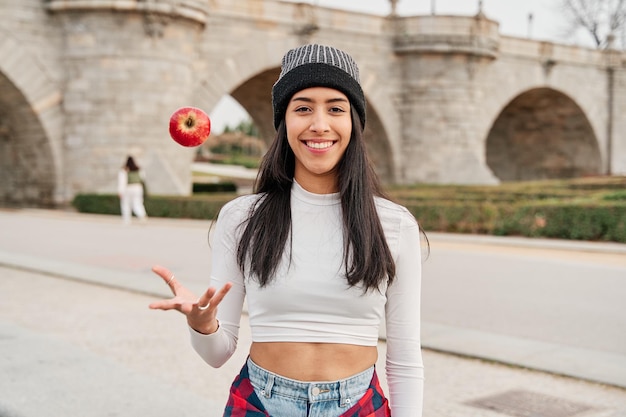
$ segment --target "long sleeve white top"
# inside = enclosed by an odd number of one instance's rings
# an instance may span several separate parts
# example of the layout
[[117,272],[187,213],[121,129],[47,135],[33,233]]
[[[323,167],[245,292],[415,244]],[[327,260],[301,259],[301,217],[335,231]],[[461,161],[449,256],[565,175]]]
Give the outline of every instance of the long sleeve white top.
[[386,371],[391,409],[393,417],[418,417],[422,415],[423,384],[424,378],[420,339],[421,255],[419,226],[406,208],[381,198],[376,199],[377,209],[388,245],[396,265],[396,275],[392,284],[364,294],[361,287],[349,287],[344,274],[342,217],[339,194],[313,195],[294,182],[291,194],[292,228],[291,247],[287,247],[275,278],[263,289],[254,281],[243,275],[237,264],[236,255],[242,222],[259,195],[242,196],[226,204],[219,215],[211,241],[212,257],[211,285],[219,288],[229,281],[233,286],[218,308],[219,329],[215,334],[203,335],[190,329],[192,346],[207,363],[217,368],[229,359],[236,348],[244,298],[247,297],[249,319],[253,342],[287,342],[343,343],[370,346],[377,346],[380,325],[385,319],[387,352]]
[[125,192],[127,186],[128,178],[128,174],[126,170],[124,169],[118,170],[117,187],[118,194],[121,194]]

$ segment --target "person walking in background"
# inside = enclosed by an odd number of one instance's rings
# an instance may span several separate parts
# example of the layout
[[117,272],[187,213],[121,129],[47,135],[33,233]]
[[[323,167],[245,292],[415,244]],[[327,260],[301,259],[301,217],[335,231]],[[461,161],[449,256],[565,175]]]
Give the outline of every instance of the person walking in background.
[[[423,231],[408,210],[385,197],[367,153],[363,134],[366,118],[366,104],[356,64],[347,52],[325,45],[305,45],[289,51],[283,58],[281,72],[271,92],[277,135],[261,163],[254,194],[238,197],[222,207],[211,238],[212,264],[210,288],[199,298],[186,288],[166,267],[155,265],[152,270],[166,282],[175,297],[150,303],[151,309],[178,310],[186,316],[193,348],[213,368],[222,366],[236,350],[244,297],[247,301],[252,340],[249,356],[232,385],[224,417],[251,415],[279,417],[325,416],[418,417],[422,415],[424,375],[420,340],[421,244]],[[379,384],[375,367],[378,357],[377,343],[382,319],[386,325],[386,370],[389,394],[389,402]]]
[[130,224],[132,213],[139,218],[140,221],[145,221],[147,217],[144,205],[144,200],[143,173],[135,162],[132,156],[128,156],[126,162],[118,174],[118,193],[120,200],[120,205],[121,213],[124,224]]

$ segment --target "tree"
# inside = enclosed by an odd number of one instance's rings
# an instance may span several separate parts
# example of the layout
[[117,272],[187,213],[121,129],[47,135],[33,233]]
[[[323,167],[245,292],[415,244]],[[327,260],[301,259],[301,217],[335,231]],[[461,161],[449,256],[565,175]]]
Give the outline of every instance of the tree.
[[249,119],[240,121],[238,125],[234,127],[228,125],[224,127],[223,133],[227,133],[240,132],[248,136],[259,137],[258,129],[252,120]]
[[611,36],[614,40],[613,47],[623,49],[626,45],[626,0],[562,0],[562,9],[564,10],[568,25],[568,34],[571,35],[581,29],[588,33],[592,38],[596,47],[601,48],[605,48],[609,45]]
[[239,124],[235,129],[235,131],[238,131],[243,133],[248,136],[257,137],[259,137],[259,134],[258,129],[252,120],[248,119],[249,120],[244,120],[239,123]]

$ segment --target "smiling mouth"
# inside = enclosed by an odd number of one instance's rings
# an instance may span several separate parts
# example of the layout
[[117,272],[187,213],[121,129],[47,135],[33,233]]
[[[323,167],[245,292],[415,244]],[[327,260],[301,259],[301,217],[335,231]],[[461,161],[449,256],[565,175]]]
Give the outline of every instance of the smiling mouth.
[[334,141],[314,142],[316,141],[305,141],[306,146],[313,149],[325,149],[331,147],[334,143]]

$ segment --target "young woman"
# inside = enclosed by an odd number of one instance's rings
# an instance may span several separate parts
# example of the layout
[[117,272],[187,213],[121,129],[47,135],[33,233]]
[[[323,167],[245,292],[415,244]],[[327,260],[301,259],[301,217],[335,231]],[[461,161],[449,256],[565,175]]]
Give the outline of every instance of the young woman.
[[[422,416],[423,370],[420,341],[421,231],[415,219],[406,209],[384,198],[366,152],[363,137],[366,105],[356,64],[347,53],[329,46],[307,45],[288,51],[282,62],[282,71],[272,91],[276,137],[263,160],[254,193],[229,202],[221,210],[213,233],[211,286],[199,299],[182,286],[168,269],[158,266],[153,269],[170,287],[176,297],[150,304],[151,309],[176,309],[187,316],[193,349],[211,366],[220,367],[235,352],[243,301],[247,297],[252,340],[249,357],[233,384],[224,416],[266,415],[275,417],[326,416],[371,416],[418,417]],[[389,405],[378,383],[375,368],[379,327],[384,318],[386,325],[387,346],[386,369],[390,398]]]
[[147,217],[144,205],[143,174],[139,167],[132,156],[128,156],[126,162],[118,174],[118,193],[120,200],[120,206],[122,218],[125,224],[130,224],[133,212],[141,221],[145,221]]

